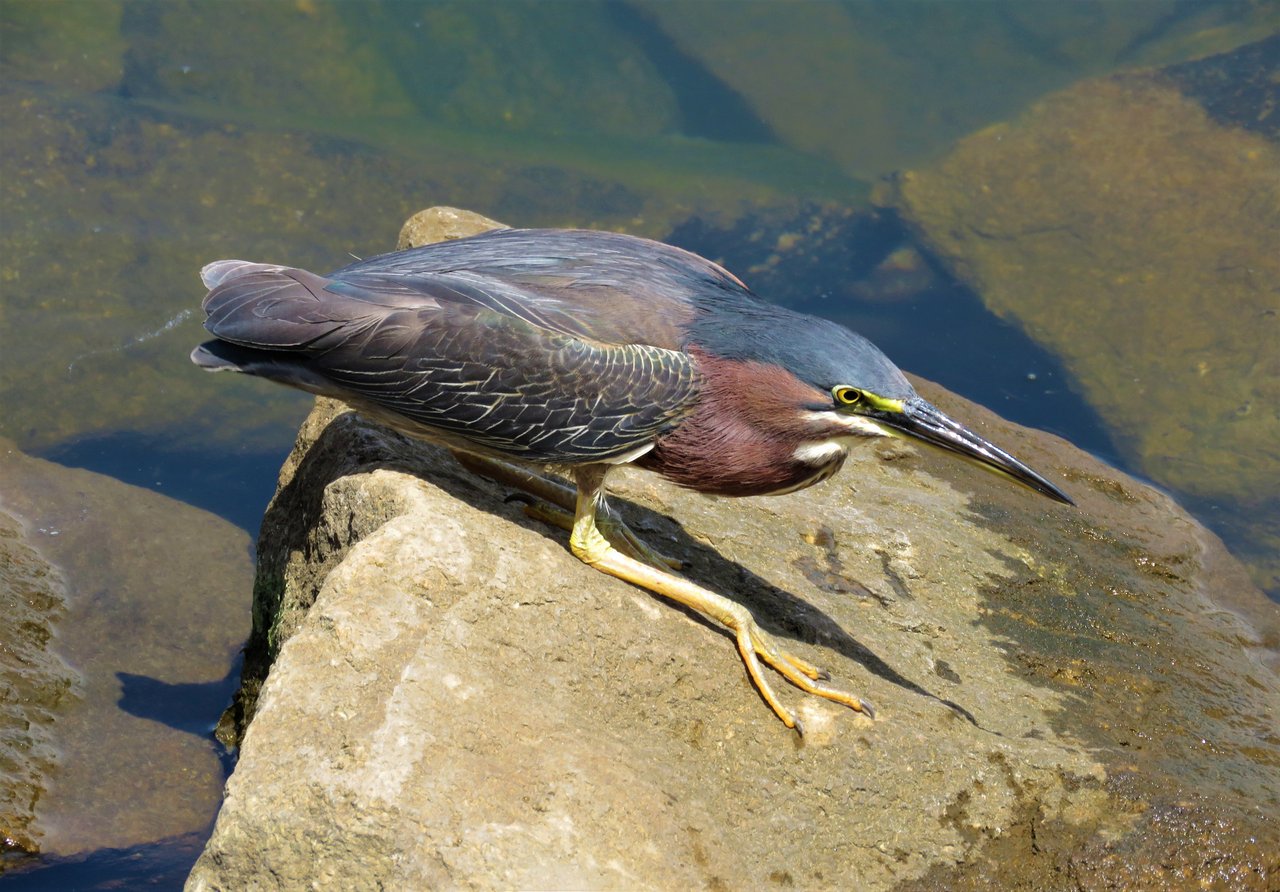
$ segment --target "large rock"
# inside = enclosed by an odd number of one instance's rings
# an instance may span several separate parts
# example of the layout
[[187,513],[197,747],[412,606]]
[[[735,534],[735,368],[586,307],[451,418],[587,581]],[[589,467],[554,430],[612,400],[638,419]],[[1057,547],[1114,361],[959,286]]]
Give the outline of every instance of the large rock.
[[1166,498],[1052,437],[1014,427],[923,382],[925,395],[1067,485],[1081,507],[1062,507],[951,459],[884,442],[856,457],[834,482],[779,499],[710,501],[638,472],[620,472],[615,488],[633,527],[660,549],[686,561],[688,576],[749,606],[764,626],[880,708],[876,722],[777,684],[803,714],[810,733],[800,740],[772,716],[748,681],[731,640],[718,629],[571,558],[562,533],[529,519],[505,488],[465,473],[445,451],[409,440],[322,400],[302,428],[262,530],[240,754],[214,834],[190,878],[189,889],[815,887],[882,889],[910,881],[929,888],[1265,887],[1280,874],[1280,832],[1270,818],[1280,806],[1276,614],[1217,540]]

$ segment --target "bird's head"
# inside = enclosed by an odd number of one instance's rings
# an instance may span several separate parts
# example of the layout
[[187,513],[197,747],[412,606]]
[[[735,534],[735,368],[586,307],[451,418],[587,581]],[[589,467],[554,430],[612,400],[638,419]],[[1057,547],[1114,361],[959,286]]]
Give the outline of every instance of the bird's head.
[[927,443],[1008,478],[1059,502],[1075,504],[1060,488],[1007,452],[967,428],[918,395],[899,369],[871,342],[839,326],[831,325],[840,334],[827,343],[839,344],[840,350],[826,361],[802,363],[792,370],[829,395],[829,401],[812,408],[829,423],[831,431],[847,431],[849,436],[892,436]]
[[898,367],[869,340],[835,323],[810,316],[775,310],[736,325],[731,333],[707,332],[706,339],[719,354],[782,368],[803,382],[810,399],[794,407],[795,415],[773,420],[777,429],[804,430],[807,441],[796,454],[809,454],[818,462],[835,447],[856,438],[891,436],[927,443],[991,470],[1057,501],[1074,504],[1061,489],[998,446],[982,438],[919,396]]
[[940,448],[1065,504],[1075,504],[1062,490],[1009,453],[965,427],[919,396],[913,394],[905,398],[888,396],[851,385],[839,384],[831,388],[831,405],[822,409],[835,425],[855,436],[880,435],[903,437]]

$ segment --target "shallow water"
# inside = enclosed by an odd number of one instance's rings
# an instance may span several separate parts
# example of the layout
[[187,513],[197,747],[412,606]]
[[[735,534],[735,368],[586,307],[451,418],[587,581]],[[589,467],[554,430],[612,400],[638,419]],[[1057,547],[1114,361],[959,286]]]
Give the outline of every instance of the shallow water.
[[[874,215],[866,199],[874,179],[943,157],[959,137],[1015,115],[1039,97],[1086,77],[1230,48],[1276,29],[1261,4],[1153,2],[1111,4],[831,2],[803,4],[595,3],[147,3],[11,2],[0,7],[0,433],[30,453],[147,488],[215,514],[253,535],[308,399],[261,382],[200,375],[186,359],[200,338],[198,269],[212,258],[240,256],[325,270],[391,248],[403,219],[434,203],[467,207],[514,225],[599,226],[665,238],[721,259],[763,295],[834,317],[869,336],[900,364],[1025,424],[1050,430],[1142,477],[1145,473],[1083,396],[1061,361],[928,260],[910,253],[910,234],[894,223],[849,229],[849,241],[807,257],[772,250],[789,236],[810,240],[802,221],[817,218],[828,231]],[[114,849],[5,879],[32,888],[96,888],[115,880],[173,886],[198,848],[186,836],[122,851]],[[1197,501],[1204,522],[1233,535],[1246,559],[1258,549],[1249,531],[1280,528],[1280,514],[1245,516],[1227,500]],[[158,698],[156,720],[182,725],[182,698]]]

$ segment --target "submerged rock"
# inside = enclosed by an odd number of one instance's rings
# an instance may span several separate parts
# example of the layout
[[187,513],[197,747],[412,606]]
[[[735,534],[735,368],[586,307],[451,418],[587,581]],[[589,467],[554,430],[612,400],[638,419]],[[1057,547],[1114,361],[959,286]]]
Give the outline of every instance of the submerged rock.
[[0,631],[0,680],[5,685],[0,729],[0,829],[23,848],[51,856],[70,856],[107,848],[127,848],[205,829],[217,808],[224,769],[208,732],[226,698],[226,681],[244,636],[250,563],[247,536],[226,521],[162,495],[97,474],[27,456],[5,443],[0,451],[0,584],[4,621]]
[[1169,2],[1029,4],[1018,0],[988,0],[982,3],[755,3],[735,5],[628,0],[634,16],[650,20],[662,38],[716,79],[781,142],[831,159],[860,176],[875,175],[935,158],[953,139],[1011,113],[1037,97],[1082,77],[1139,64],[1162,64],[1229,49],[1274,31],[1280,22],[1274,5]]
[[560,532],[528,518],[506,488],[465,473],[445,451],[407,439],[322,399],[304,425],[263,525],[238,762],[213,836],[190,878],[188,888],[708,887],[890,888],[903,883],[1037,888],[1157,885],[1263,889],[1280,874],[1280,752],[1275,613],[1218,541],[1167,498],[1050,436],[1015,427],[922,381],[924,396],[1068,486],[1080,508],[1061,507],[952,459],[885,441],[855,457],[831,483],[775,499],[709,500],[628,469],[613,486],[627,521],[653,545],[687,564],[687,576],[748,605],[764,627],[880,709],[875,722],[776,683],[810,730],[801,740],[776,721],[748,681],[731,640],[718,629],[573,559]]
[[931,250],[999,315],[1017,320],[1027,333],[1063,359],[1133,465],[1160,483],[1192,497],[1246,558],[1263,588],[1280,593],[1280,391],[1280,315],[1274,287],[1280,276],[1280,148],[1275,135],[1276,80],[1280,61],[1280,36],[1224,56],[1174,68],[1087,81],[1044,99],[1019,119],[974,133],[936,166],[899,177],[891,198]]
[[[0,873],[7,863],[3,855],[13,852],[33,853],[39,851],[39,832],[34,828],[36,803],[45,792],[58,759],[51,726],[60,707],[76,696],[79,677],[49,646],[57,624],[66,614],[66,583],[63,575],[31,542],[34,532],[5,510],[0,491],[0,617],[0,714]],[[0,466],[8,465],[12,447],[0,440]]]

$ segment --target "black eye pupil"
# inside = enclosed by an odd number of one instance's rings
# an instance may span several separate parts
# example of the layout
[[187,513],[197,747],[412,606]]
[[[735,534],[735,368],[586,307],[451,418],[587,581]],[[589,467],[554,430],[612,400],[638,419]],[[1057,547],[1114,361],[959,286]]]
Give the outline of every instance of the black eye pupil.
[[837,395],[841,402],[848,404],[855,404],[861,397],[861,393],[854,389],[846,388],[840,390]]

